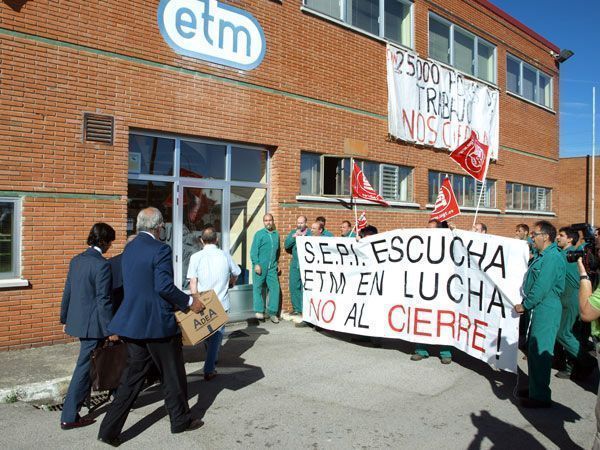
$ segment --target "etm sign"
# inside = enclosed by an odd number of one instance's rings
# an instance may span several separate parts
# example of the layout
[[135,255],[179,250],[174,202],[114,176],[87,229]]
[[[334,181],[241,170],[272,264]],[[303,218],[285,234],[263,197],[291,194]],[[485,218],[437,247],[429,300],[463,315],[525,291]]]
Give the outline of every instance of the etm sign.
[[170,47],[180,54],[240,69],[249,70],[256,68],[262,62],[266,48],[264,33],[258,21],[249,13],[243,10],[221,3],[216,0],[160,0],[158,12],[158,22],[161,34]]

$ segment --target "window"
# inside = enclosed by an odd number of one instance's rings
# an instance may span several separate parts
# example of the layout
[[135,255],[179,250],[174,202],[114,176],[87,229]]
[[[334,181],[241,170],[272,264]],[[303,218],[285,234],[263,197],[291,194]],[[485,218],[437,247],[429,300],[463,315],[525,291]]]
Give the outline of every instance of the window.
[[441,173],[442,172],[429,171],[429,204],[435,204],[442,183],[446,175],[450,180],[455,196],[460,207],[477,207],[480,195],[483,195],[479,207],[488,208],[496,208],[496,180],[485,179],[485,185],[471,177],[462,175]]
[[408,0],[304,0],[304,6],[308,8],[338,20],[354,28],[408,47],[412,47],[412,28],[411,17],[412,1]]
[[429,57],[443,63],[448,64],[465,73],[492,83],[496,83],[496,47],[483,39],[434,14],[429,14]]
[[539,70],[517,58],[511,55],[507,55],[507,91],[518,95],[528,100],[549,108],[553,108],[552,82],[552,78]]
[[547,212],[551,211],[551,189],[539,187],[506,182],[506,210],[529,211],[536,211]]
[[[350,189],[351,159],[334,156],[303,152],[301,152],[301,187],[300,191],[302,195],[327,196],[350,196]],[[411,202],[413,197],[412,186],[412,168],[367,161],[355,160],[366,176],[373,188],[387,200],[401,202]]]
[[0,198],[0,279],[18,278],[20,275],[20,199]]
[[269,154],[265,149],[223,142],[160,135],[138,131],[130,134],[129,151],[130,167],[128,185],[127,214],[127,235],[136,232],[136,219],[139,211],[148,206],[154,206],[162,212],[165,226],[159,239],[173,248],[174,273],[176,284],[184,289],[188,288],[187,270],[191,255],[202,248],[199,238],[204,227],[209,224],[215,227],[221,248],[230,250],[235,262],[241,266],[243,272],[236,284],[249,284],[251,280],[250,245],[256,231],[263,227],[262,218],[266,210],[268,178]]

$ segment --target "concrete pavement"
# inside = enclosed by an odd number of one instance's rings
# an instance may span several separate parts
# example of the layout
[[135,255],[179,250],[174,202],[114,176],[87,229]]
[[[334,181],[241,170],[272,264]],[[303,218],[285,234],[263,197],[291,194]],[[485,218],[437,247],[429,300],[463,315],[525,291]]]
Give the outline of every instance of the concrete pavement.
[[[547,410],[527,410],[518,408],[512,394],[518,378],[514,375],[495,371],[483,363],[456,351],[454,363],[444,367],[435,356],[417,363],[409,360],[411,344],[385,339],[380,349],[367,342],[352,342],[350,336],[293,327],[288,321],[276,325],[268,322],[254,327],[238,325],[228,329],[234,332],[224,343],[218,368],[220,376],[208,383],[202,380],[203,349],[186,349],[190,402],[193,412],[206,423],[199,430],[179,435],[170,435],[168,421],[159,388],[148,390],[140,397],[125,426],[123,448],[275,448],[432,448],[442,446],[448,448],[587,448],[591,446],[595,429],[594,407],[596,398],[594,379],[581,387],[568,380],[552,379],[554,407]],[[59,425],[60,412],[42,411],[22,402],[0,405],[0,447],[15,449],[44,446],[51,448],[107,448],[95,440],[99,423],[79,430],[61,431]],[[17,355],[0,354],[0,388],[11,375],[18,380],[19,373],[33,381],[31,373],[39,365],[52,364],[52,359],[39,356],[57,351],[56,362],[64,369],[46,368],[56,378],[73,369],[77,347],[67,344],[63,349],[47,348],[19,351],[31,353],[28,369],[17,369]],[[104,408],[94,413],[102,420]],[[13,367],[4,365],[11,357]]]

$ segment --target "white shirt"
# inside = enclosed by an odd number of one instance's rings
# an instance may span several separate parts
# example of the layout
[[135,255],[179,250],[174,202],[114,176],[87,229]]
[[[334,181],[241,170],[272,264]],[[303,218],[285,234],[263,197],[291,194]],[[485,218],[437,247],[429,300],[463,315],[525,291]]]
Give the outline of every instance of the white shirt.
[[230,276],[238,277],[242,271],[239,267],[233,260],[230,254],[223,251],[213,244],[206,244],[202,250],[195,253],[191,256],[188,268],[187,279],[197,278],[198,282],[197,287],[198,292],[202,292],[210,290],[214,290],[217,296],[221,302],[225,311],[229,311],[230,307],[230,303],[228,293]]

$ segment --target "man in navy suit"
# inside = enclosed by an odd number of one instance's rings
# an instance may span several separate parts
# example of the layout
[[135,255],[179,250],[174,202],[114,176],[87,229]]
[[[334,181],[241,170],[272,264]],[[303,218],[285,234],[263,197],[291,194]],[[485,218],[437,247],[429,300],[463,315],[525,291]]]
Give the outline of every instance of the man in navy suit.
[[157,239],[164,224],[162,216],[158,209],[150,207],[140,211],[137,217],[138,236],[126,246],[122,258],[124,299],[109,326],[110,332],[121,336],[128,344],[128,363],[114,398],[100,427],[98,439],[113,446],[120,444],[119,436],[132,406],[143,386],[147,372],[153,362],[160,372],[165,402],[170,418],[172,434],[199,428],[203,424],[200,420],[192,418],[187,401],[187,385],[183,358],[181,334],[174,315],[175,310],[200,312],[205,308],[197,293],[190,297],[175,286],[173,280],[172,252],[170,247]]
[[[97,223],[91,228],[87,241],[89,248],[71,260],[61,303],[60,322],[64,325],[63,329],[68,335],[80,338],[80,353],[68,390],[61,417],[61,428],[65,430],[90,425],[94,420],[81,418],[78,413],[91,389],[91,380],[89,374],[91,352],[109,335],[108,324],[112,318],[111,289],[111,272],[109,262],[102,256],[110,247],[115,238],[115,231],[111,226],[104,223]],[[111,340],[116,340],[118,336],[111,336]]]

